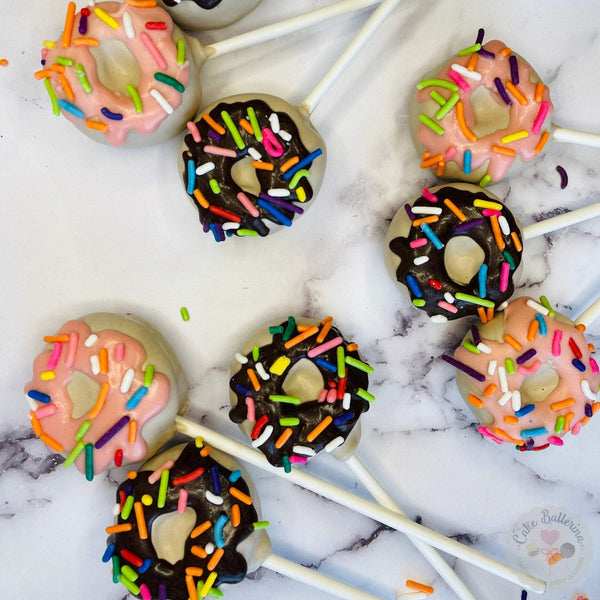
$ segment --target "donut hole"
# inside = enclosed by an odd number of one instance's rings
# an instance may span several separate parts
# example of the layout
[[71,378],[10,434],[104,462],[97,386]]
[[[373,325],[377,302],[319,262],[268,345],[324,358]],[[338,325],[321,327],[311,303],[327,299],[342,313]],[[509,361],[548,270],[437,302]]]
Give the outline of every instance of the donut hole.
[[497,131],[508,127],[510,120],[510,107],[504,103],[498,93],[492,93],[485,86],[480,86],[475,90],[471,96],[471,103],[475,117],[475,122],[471,129],[476,136],[480,138],[493,133]]
[[98,46],[89,48],[95,60],[98,78],[102,85],[114,93],[119,93],[125,96],[129,97],[126,87],[129,83],[137,88],[141,80],[141,69],[138,62],[126,45],[122,41],[116,40],[105,40]]
[[539,403],[545,401],[548,396],[557,388],[560,378],[557,372],[548,364],[544,362],[535,373],[526,376],[520,388],[523,404]]
[[324,387],[324,380],[318,368],[309,359],[302,359],[290,368],[282,386],[283,390],[286,395],[298,397],[302,403],[306,402],[313,401],[317,398]]
[[247,156],[234,164],[231,171],[231,176],[235,183],[246,192],[256,196],[261,192],[261,186],[256,175],[256,171],[252,165],[254,158]]
[[196,523],[196,513],[191,507],[186,507],[183,513],[175,512],[163,514],[156,517],[151,524],[151,541],[158,557],[168,562],[173,565],[184,558],[185,554],[185,544]]
[[83,373],[76,371],[73,375],[71,381],[67,384],[66,388],[72,403],[72,413],[71,417],[74,419],[79,419],[89,412],[95,406],[100,390],[100,384]]
[[485,259],[485,254],[481,246],[471,238],[467,236],[456,236],[448,241],[445,247],[444,254],[444,265],[446,272],[452,281],[459,285],[463,286],[467,285],[478,272]]

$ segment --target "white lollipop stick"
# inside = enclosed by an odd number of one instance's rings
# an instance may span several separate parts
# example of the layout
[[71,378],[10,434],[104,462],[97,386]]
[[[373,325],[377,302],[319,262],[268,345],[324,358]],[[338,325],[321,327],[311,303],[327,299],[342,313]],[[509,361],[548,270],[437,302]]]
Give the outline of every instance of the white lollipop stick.
[[[304,583],[341,598],[349,600],[381,600],[380,598],[369,593],[357,589],[303,566],[273,554],[269,554],[261,565],[271,570],[295,580]],[[425,598],[426,594],[419,592],[405,594],[396,597],[405,600],[421,600]]]
[[600,315],[600,297],[582,313],[575,321],[578,324],[583,324],[587,329]]
[[235,36],[229,39],[214,43],[204,49],[210,54],[208,58],[212,58],[247,48],[260,43],[286,35],[317,24],[323,21],[379,3],[382,0],[340,0],[323,8],[312,11]]
[[206,443],[226,453],[294,483],[390,527],[419,539],[439,549],[464,560],[498,576],[514,583],[529,591],[541,594],[546,590],[546,582],[516,569],[412,521],[400,515],[354,495],[312,475],[294,468],[288,474],[282,469],[271,465],[262,453],[190,420],[178,416],[175,420],[177,430],[191,437],[202,437]]
[[384,0],[359,31],[348,46],[318,83],[309,95],[305,99],[300,108],[310,115],[318,105],[326,93],[342,74],[353,59],[372,36],[383,22],[396,7],[401,0]]
[[600,147],[600,134],[593,133],[569,129],[552,124],[552,136],[554,141],[572,143],[594,147]]
[[540,236],[568,226],[577,224],[586,220],[600,216],[600,203],[595,203],[586,207],[570,211],[564,214],[541,221],[527,226],[523,228],[523,239],[525,240]]
[[[455,572],[434,548],[414,537],[409,535],[410,540],[424,557],[445,581],[458,597],[464,600],[477,600]],[[345,462],[356,477],[380,505],[402,516],[406,515],[359,458],[355,454],[351,454]]]

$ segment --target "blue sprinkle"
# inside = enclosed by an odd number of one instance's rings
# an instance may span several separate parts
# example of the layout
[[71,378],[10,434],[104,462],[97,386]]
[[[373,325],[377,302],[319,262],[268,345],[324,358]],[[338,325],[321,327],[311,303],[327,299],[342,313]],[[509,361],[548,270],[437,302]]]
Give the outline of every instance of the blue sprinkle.
[[213,493],[219,496],[221,493],[221,487],[219,474],[219,470],[217,466],[213,466],[210,470],[212,483]]
[[215,545],[219,548],[223,548],[225,545],[225,541],[223,535],[223,531],[224,527],[228,520],[228,516],[221,514],[217,519],[214,526],[214,537]]
[[37,401],[44,403],[48,403],[51,401],[51,397],[48,395],[42,392],[35,390],[30,390],[27,394],[29,397]]
[[140,387],[128,401],[126,404],[126,409],[131,410],[135,409],[141,400],[148,392],[148,388],[144,386]]
[[57,104],[64,110],[72,114],[79,119],[85,117],[83,111],[73,104],[66,100],[62,99],[58,99]]
[[191,195],[193,194],[195,186],[196,174],[195,168],[195,164],[193,160],[188,160],[187,165],[188,174],[187,181],[187,193]]
[[542,314],[537,313],[535,317],[539,324],[539,333],[542,337],[543,336],[547,335],[547,326],[544,318]]
[[548,433],[548,430],[544,427],[539,427],[537,428],[527,429],[521,430],[521,437],[535,437],[544,435]]
[[333,420],[333,424],[336,425],[340,425],[350,420],[354,417],[354,413],[349,411],[348,411]]
[[485,298],[487,294],[487,288],[486,286],[488,270],[488,265],[484,263],[480,267],[478,275],[479,293],[479,298]]
[[527,595],[528,595],[526,590],[522,590],[521,595],[521,600],[527,600]]
[[292,179],[295,174],[300,170],[314,161],[318,157],[324,152],[319,148],[309,154],[304,158],[297,163],[290,169],[283,174],[283,179],[286,181]]
[[259,199],[257,203],[260,207],[267,211],[270,215],[276,219],[282,224],[288,227],[292,226],[292,221],[287,217],[279,210],[267,201],[263,199]]
[[420,227],[424,234],[428,237],[435,247],[436,249],[441,250],[444,246],[444,245],[433,231],[430,226],[426,223],[422,223]]
[[146,558],[138,569],[138,572],[141,574],[145,573],[152,565],[152,561],[150,558]]
[[252,393],[250,389],[240,384],[236,384],[236,391],[246,396],[252,396]]
[[471,161],[472,155],[471,150],[465,150],[463,158],[463,168],[464,174],[470,174],[471,172]]
[[209,226],[210,230],[213,234],[214,238],[216,242],[221,242],[217,228],[215,223],[210,223]]
[[111,120],[119,121],[123,119],[123,115],[119,113],[114,113],[104,106],[101,110],[101,113],[107,118]]
[[578,359],[573,359],[572,364],[581,372],[585,372],[586,368],[584,364]]
[[418,298],[422,298],[423,294],[421,290],[415,277],[409,274],[406,277],[407,284],[414,296]]
[[337,372],[337,366],[330,362],[322,358],[316,358],[315,360],[315,364],[328,371],[335,373]]
[[124,491],[126,496],[132,495],[131,494],[133,490],[133,486],[132,484],[128,484],[125,488]]
[[237,469],[233,471],[229,477],[229,480],[231,483],[235,483],[242,475],[241,470]]
[[533,404],[530,404],[523,406],[520,410],[515,412],[515,416],[519,418],[525,416],[535,410],[535,405]]
[[102,557],[102,562],[106,563],[110,561],[111,560],[115,550],[115,544],[113,543],[109,543]]

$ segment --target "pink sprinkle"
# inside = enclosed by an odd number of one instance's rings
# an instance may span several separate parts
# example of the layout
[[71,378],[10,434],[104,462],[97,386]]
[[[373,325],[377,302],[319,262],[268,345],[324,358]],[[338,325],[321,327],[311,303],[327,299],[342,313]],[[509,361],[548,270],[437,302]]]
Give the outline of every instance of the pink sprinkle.
[[258,217],[260,213],[247,196],[242,192],[237,193],[237,198],[243,206],[247,211],[249,213],[254,217]]
[[597,363],[594,358],[590,357],[590,364],[591,368],[594,373],[598,373],[600,369],[599,368]]
[[65,366],[70,369],[73,365],[75,360],[78,343],[78,334],[74,332],[70,333],[68,345],[67,356],[65,362]]
[[185,512],[187,506],[188,492],[185,488],[181,488],[179,494],[177,512],[181,514]]
[[438,198],[434,195],[429,192],[427,188],[423,188],[422,191],[422,196],[429,201],[433,203],[437,203],[438,202]]
[[326,398],[327,398],[328,390],[324,389],[320,392],[318,399],[319,404],[320,403],[325,402]]
[[168,65],[164,57],[159,50],[150,37],[147,32],[143,32],[139,35],[141,40],[152,57],[159,68],[163,69],[167,69]]
[[445,151],[444,155],[446,159],[452,159],[456,153],[458,151],[457,150],[456,146],[451,146]]
[[500,445],[504,443],[504,440],[503,440],[489,431],[486,427],[480,425],[477,429],[478,432],[485,437],[487,437]]
[[254,423],[256,422],[255,411],[255,404],[253,398],[247,396],[245,399],[246,404],[247,408],[247,420],[250,422]]
[[210,145],[204,146],[204,152],[211,154],[227,157],[233,158],[237,158],[237,153],[233,150],[219,147]]
[[466,81],[456,72],[452,70],[448,72],[448,76],[457,84],[460,89],[466,92],[470,91],[470,87]]
[[328,391],[327,396],[327,403],[332,404],[336,401],[337,397],[337,388],[333,388]]
[[57,410],[57,405],[50,403],[42,406],[35,411],[35,415],[38,419],[42,419],[49,416],[55,414]]
[[501,267],[501,271],[500,282],[499,288],[501,292],[505,292],[507,290],[508,286],[510,271],[510,266],[508,262],[503,262]]
[[309,350],[307,354],[309,358],[315,357],[331,349],[340,345],[343,341],[343,337],[337,337],[333,339],[310,350]]
[[549,103],[546,101],[542,101],[539,111],[535,119],[531,130],[533,134],[538,134],[540,131],[544,121],[548,113],[549,109]]
[[519,371],[517,372],[527,375],[535,374],[541,365],[541,362],[537,359],[533,364],[528,367],[526,367],[523,365],[519,365],[517,370]]
[[577,423],[571,426],[571,433],[574,435],[578,435],[583,425],[581,421],[578,421]]
[[191,121],[187,123],[187,127],[191,134],[192,134],[193,140],[197,143],[201,141],[201,135],[195,123]]
[[427,238],[419,238],[410,242],[410,247],[414,249],[415,248],[421,247],[427,244],[428,242]]
[[125,355],[125,345],[122,343],[118,343],[115,347],[115,361],[118,363],[122,361],[124,359]]
[[283,155],[284,151],[283,147],[276,137],[272,130],[268,128],[262,129],[263,138],[262,142],[268,154],[273,157],[279,157]]
[[142,599],[143,600],[152,600],[152,595],[147,585],[144,583],[145,584],[141,584],[139,588]]
[[552,344],[552,352],[553,356],[560,356],[561,354],[561,350],[560,346],[562,338],[562,334],[563,335],[561,330],[556,330],[554,333]]
[[496,210],[492,209],[483,209],[482,213],[484,217],[487,217],[494,216],[498,217],[502,215],[501,211]]
[[445,301],[439,301],[437,304],[439,307],[449,312],[454,314],[458,312],[458,311],[457,307]]
[[49,49],[47,48],[42,48],[41,51],[41,55],[42,59],[46,59],[47,55],[49,51]]
[[549,436],[547,440],[550,444],[557,446],[562,446],[564,443],[562,439],[556,436]]
[[49,360],[47,364],[47,370],[53,371],[56,367],[60,358],[62,350],[62,343],[56,341],[53,345],[53,349]]
[[307,463],[308,461],[307,457],[304,457],[296,455],[291,455],[289,458],[290,463]]
[[159,480],[163,471],[166,470],[170,470],[174,464],[174,460],[168,460],[160,467],[152,473],[150,475],[148,478],[148,483],[153,484]]

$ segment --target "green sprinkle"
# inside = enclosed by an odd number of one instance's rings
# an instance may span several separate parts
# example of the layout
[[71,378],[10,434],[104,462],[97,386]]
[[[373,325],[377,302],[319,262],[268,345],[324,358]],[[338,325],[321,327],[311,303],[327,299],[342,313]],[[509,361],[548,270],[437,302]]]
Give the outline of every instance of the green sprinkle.
[[180,93],[183,93],[185,90],[185,86],[181,84],[178,80],[170,76],[160,72],[155,72],[154,76],[156,80],[169,86],[173,88]]
[[282,426],[295,426],[299,424],[300,423],[300,419],[296,417],[287,417],[279,419],[279,424]]
[[189,321],[190,318],[188,310],[184,305],[182,308],[181,306],[180,312],[181,316],[184,321]]
[[412,301],[414,306],[418,307],[422,307],[425,306],[426,302],[423,298],[419,299],[417,298]]
[[552,307],[546,296],[541,296],[540,299],[541,304],[549,311],[549,316],[554,318],[555,312]]
[[227,111],[221,111],[221,116],[225,124],[229,130],[237,147],[241,150],[245,149],[245,144],[240,134],[231,117]]
[[236,230],[235,231],[236,235],[242,237],[254,237],[258,236],[258,232],[254,230],[244,229],[238,229]]
[[286,455],[285,454],[282,458],[282,463],[284,470],[287,474],[291,472],[291,464],[288,456]]
[[89,420],[85,420],[82,424],[75,436],[76,441],[77,440],[82,440],[82,439],[85,435],[93,423]]
[[88,481],[92,481],[94,477],[94,469],[93,454],[94,446],[90,443],[85,444],[85,462],[86,478]]
[[431,98],[441,106],[444,106],[447,102],[445,98],[436,90],[432,90],[430,93]]
[[295,330],[296,326],[295,318],[293,316],[289,316],[291,317],[288,317],[288,323],[282,338],[284,342],[288,341],[292,336]]
[[125,564],[121,566],[121,576],[127,579],[131,583],[135,582],[138,579],[139,575],[135,570],[128,565]]
[[252,354],[254,362],[258,361],[259,357],[259,353],[260,351],[259,347],[255,345],[252,350]]
[[493,308],[495,305],[493,301],[480,298],[479,297],[458,292],[454,295],[457,300],[461,300],[472,304],[479,305],[484,307]]
[[444,105],[440,108],[436,114],[436,119],[440,120],[453,108],[460,98],[457,92],[455,92]]
[[176,44],[177,50],[177,56],[176,61],[178,65],[183,65],[185,61],[186,52],[186,48],[185,41],[182,39],[178,40],[177,40]]
[[488,174],[487,174],[479,181],[478,185],[481,187],[486,187],[489,183],[491,180],[491,176]]
[[481,351],[473,344],[471,340],[467,339],[466,338],[463,342],[463,347],[470,352],[476,354],[481,354]]
[[131,84],[127,84],[126,87],[127,91],[131,97],[133,102],[136,113],[143,113],[143,106],[141,98],[136,88]]
[[473,45],[463,49],[463,50],[459,51],[458,55],[461,56],[472,54],[481,50],[481,45],[482,44],[478,43]]
[[59,56],[55,58],[56,62],[57,63],[63,66],[73,66],[74,64],[74,60],[70,58]]
[[157,506],[158,508],[162,508],[165,506],[167,494],[169,477],[170,472],[168,469],[164,469],[161,474],[159,492],[158,491]]
[[373,402],[375,400],[375,396],[370,393],[362,388],[359,388],[356,393],[361,398],[369,402]]
[[373,373],[375,369],[366,363],[356,359],[350,356],[346,356],[345,361],[347,364],[364,372],[369,373]]
[[[211,587],[209,591],[206,594],[206,595],[217,598],[223,598],[224,596],[222,591],[215,587]],[[203,597],[201,591],[205,584],[204,580],[198,580],[196,588],[197,589],[198,597],[201,598]]]
[[[122,519],[127,520],[131,514],[134,504],[134,495],[128,495],[122,509],[120,515]],[[131,579],[134,581],[136,579]]]
[[75,460],[84,449],[85,447],[85,442],[79,441],[68,456],[63,465],[65,467],[70,467]]
[[559,416],[556,420],[554,431],[557,433],[559,433],[563,430],[565,422],[565,417],[563,416]]
[[514,260],[509,252],[505,250],[504,252],[503,250],[503,255],[505,259],[505,261],[509,264],[511,272],[512,271],[514,271],[516,267]]
[[258,521],[253,523],[253,526],[255,530],[266,529],[269,525],[269,521]]
[[248,115],[254,134],[255,138],[260,142],[263,138],[262,134],[255,111],[253,107],[248,107]]
[[219,194],[221,193],[221,189],[219,184],[217,180],[213,178],[214,179],[210,179],[209,183],[212,190],[214,194]]
[[80,63],[78,63],[75,68],[76,73],[80,84],[82,88],[86,94],[90,94],[92,92],[92,88],[87,76],[84,66]]
[[297,397],[284,395],[269,395],[269,399],[274,402],[278,402],[288,404],[298,405],[301,403],[301,399]]
[[434,121],[422,112],[419,116],[419,120],[437,134],[439,135],[443,135],[444,129]]
[[56,116],[60,116],[61,112],[57,102],[57,98],[53,88],[49,79],[45,77],[44,82],[44,86],[45,86],[51,101],[53,114]]
[[457,92],[459,88],[457,84],[441,79],[430,79],[419,82],[416,86],[418,90],[434,86],[441,87],[452,91]]
[[295,189],[302,178],[305,177],[308,179],[310,176],[310,172],[306,169],[302,169],[296,173],[295,174],[289,184],[289,189]]
[[337,375],[341,378],[345,377],[346,372],[345,369],[345,355],[343,346],[339,345],[336,350],[337,354]]
[[284,331],[283,327],[279,326],[271,326],[273,327],[269,327],[269,333],[272,335],[280,334]]
[[154,373],[154,366],[150,364],[146,368],[144,374],[144,384],[142,384],[146,387],[150,387],[153,381]]
[[118,584],[120,577],[121,571],[120,564],[120,560],[118,555],[113,553],[112,560],[113,582]]
[[515,373],[515,366],[513,360],[509,358],[505,358],[505,364],[507,372],[507,373],[511,375]]

